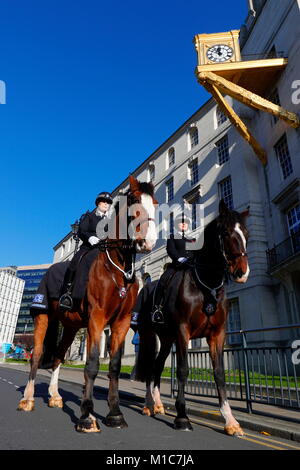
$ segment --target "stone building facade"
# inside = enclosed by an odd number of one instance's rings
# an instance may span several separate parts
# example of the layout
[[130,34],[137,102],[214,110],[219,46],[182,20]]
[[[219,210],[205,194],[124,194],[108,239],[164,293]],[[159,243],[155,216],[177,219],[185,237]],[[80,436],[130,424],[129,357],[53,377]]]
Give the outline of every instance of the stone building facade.
[[[227,293],[230,303],[230,312],[227,329],[232,331],[241,329],[257,329],[279,325],[300,323],[300,135],[300,130],[291,128],[287,124],[267,113],[250,109],[226,96],[233,108],[246,124],[267,153],[268,163],[264,168],[250,146],[243,140],[234,127],[219,109],[213,99],[207,101],[142,163],[132,174],[142,181],[154,181],[155,195],[159,203],[176,204],[190,203],[193,218],[195,209],[201,203],[205,226],[217,216],[219,200],[223,197],[228,205],[239,212],[249,208],[248,228],[250,233],[248,252],[251,272],[247,283],[243,285],[230,282],[227,287]],[[300,0],[249,0],[249,15],[241,28],[240,39],[242,57],[273,57],[281,52],[288,60],[288,65],[265,97],[299,115],[300,107],[300,63],[298,59],[300,44]],[[159,237],[155,249],[149,254],[138,257],[136,265],[139,277],[148,272],[153,280],[159,278],[168,259],[166,252],[166,240]],[[248,339],[249,344],[287,344],[297,337],[297,329],[249,334]],[[54,262],[69,258],[74,244],[69,233],[55,248]],[[228,345],[238,345],[241,340],[240,335],[228,335]],[[114,197],[129,186],[126,178],[112,193]],[[134,354],[129,337],[124,353]],[[196,339],[192,346],[204,346],[205,342]],[[199,234],[200,227],[195,218],[195,234]],[[170,223],[167,219],[159,228]]]

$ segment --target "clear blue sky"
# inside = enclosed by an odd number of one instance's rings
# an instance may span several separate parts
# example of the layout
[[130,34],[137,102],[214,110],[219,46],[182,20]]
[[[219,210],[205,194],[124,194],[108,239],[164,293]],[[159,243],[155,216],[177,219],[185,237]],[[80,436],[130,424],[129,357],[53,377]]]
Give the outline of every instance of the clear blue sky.
[[0,239],[0,266],[36,264],[52,262],[54,245],[70,230],[70,224],[86,210],[93,208],[95,197],[102,190],[111,191],[122,181],[207,100],[208,96],[197,83],[194,74],[196,55],[192,41],[195,34],[217,32],[240,28],[247,15],[247,0],[216,0],[212,2],[191,0],[113,1],[91,0],[5,0],[0,7],[0,79],[6,83],[7,91],[6,105],[0,105],[0,144],[1,166],[0,205],[1,222]]

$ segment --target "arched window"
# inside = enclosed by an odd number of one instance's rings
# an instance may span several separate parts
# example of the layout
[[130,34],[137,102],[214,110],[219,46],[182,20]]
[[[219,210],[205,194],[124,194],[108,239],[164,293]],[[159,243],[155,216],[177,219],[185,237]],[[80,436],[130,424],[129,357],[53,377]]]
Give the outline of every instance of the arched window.
[[198,145],[199,139],[198,135],[198,131],[197,127],[191,127],[189,131],[189,150],[190,150],[197,145]]
[[150,164],[148,170],[148,176],[149,182],[154,182],[155,176],[155,168],[154,164]]
[[227,120],[227,116],[224,113],[220,108],[221,107],[217,107],[216,112],[217,127],[218,127]]
[[174,166],[175,160],[175,151],[173,147],[169,149],[168,154],[168,168],[170,168],[173,164]]

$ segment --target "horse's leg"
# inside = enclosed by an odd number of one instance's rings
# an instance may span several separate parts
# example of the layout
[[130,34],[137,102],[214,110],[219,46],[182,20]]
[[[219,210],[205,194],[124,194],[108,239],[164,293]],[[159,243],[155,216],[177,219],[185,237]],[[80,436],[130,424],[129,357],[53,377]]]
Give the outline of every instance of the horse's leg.
[[81,404],[81,412],[82,414],[76,427],[77,432],[84,432],[88,433],[93,432],[100,432],[100,428],[96,418],[93,414],[94,413],[92,397],[93,395],[94,382],[99,370],[100,339],[104,326],[104,314],[103,310],[99,308],[100,309],[93,309],[90,314],[87,332],[87,359],[84,371],[84,377],[85,381],[83,398]]
[[185,386],[189,371],[188,366],[188,356],[187,352],[188,348],[189,336],[185,325],[181,325],[180,328],[176,344],[177,368],[178,393],[175,405],[177,411],[177,415],[174,421],[174,429],[179,430],[189,431],[193,430],[192,426],[186,413],[185,394],[184,395]]
[[48,403],[49,407],[54,407],[63,408],[63,401],[61,396],[58,391],[58,378],[61,364],[69,347],[70,347],[79,328],[76,328],[65,326],[63,331],[63,335],[61,340],[57,348],[53,365],[52,370],[52,374],[50,384],[48,389],[50,396]]
[[223,329],[216,334],[214,334],[207,338],[210,350],[210,354],[213,366],[214,372],[214,377],[217,388],[219,399],[220,409],[221,413],[225,420],[225,425],[224,429],[227,434],[231,435],[240,436],[245,435],[239,424],[233,416],[226,395],[225,377],[223,355],[223,351],[225,335],[225,330]]
[[157,414],[165,414],[164,406],[161,400],[160,393],[160,381],[165,362],[170,352],[171,347],[174,339],[168,338],[163,338],[158,356],[157,357],[154,364],[154,379],[153,386],[151,382],[146,382],[146,392],[145,405],[143,409],[143,414],[150,416]]
[[109,371],[108,377],[109,377],[108,405],[110,410],[105,419],[105,423],[107,426],[114,427],[123,428],[128,426],[120,409],[119,404],[119,393],[118,389],[119,385],[119,378],[121,366],[122,348],[125,338],[130,326],[130,315],[126,315],[120,320],[116,320],[111,326],[110,356]]
[[45,337],[49,322],[48,315],[44,314],[40,314],[35,317],[34,324],[34,348],[32,356],[30,363],[30,370],[29,377],[24,393],[23,397],[19,403],[18,410],[27,411],[32,411],[34,408],[34,384],[39,364],[43,351],[43,345]]

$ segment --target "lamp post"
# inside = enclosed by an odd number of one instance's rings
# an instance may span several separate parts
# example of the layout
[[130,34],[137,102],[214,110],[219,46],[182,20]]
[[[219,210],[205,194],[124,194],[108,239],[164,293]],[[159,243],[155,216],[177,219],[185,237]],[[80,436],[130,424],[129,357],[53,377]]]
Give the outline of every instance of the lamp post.
[[75,241],[75,245],[74,254],[78,251],[78,247],[80,239],[78,235],[79,223],[77,219],[71,226],[72,230],[73,238]]

